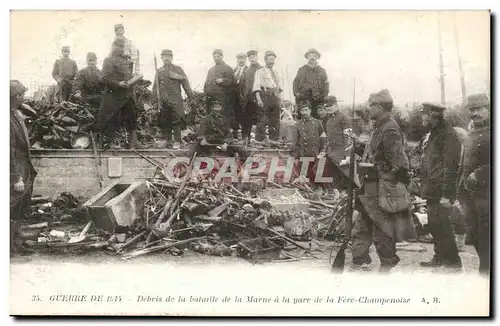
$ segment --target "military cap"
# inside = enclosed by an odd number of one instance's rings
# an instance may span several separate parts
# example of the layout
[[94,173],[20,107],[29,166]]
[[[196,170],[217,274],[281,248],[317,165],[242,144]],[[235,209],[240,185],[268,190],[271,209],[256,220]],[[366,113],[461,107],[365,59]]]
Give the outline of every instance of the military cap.
[[97,60],[97,58],[96,54],[92,52],[88,52],[87,55],[87,61],[90,60]]
[[447,109],[446,108],[445,106],[437,103],[426,102],[422,103],[422,108],[421,106],[420,112],[442,112]]
[[70,47],[68,46],[63,46],[61,50],[62,51],[70,51]]
[[219,54],[222,56],[223,56],[223,51],[220,49],[214,49],[212,55],[213,53],[213,55],[218,53]]
[[322,57],[321,56],[319,52],[314,48],[312,48],[308,50],[305,54],[305,58],[307,58],[309,54],[314,53],[318,55],[318,58]]
[[250,50],[247,52],[247,56],[256,55],[258,54],[258,51],[256,50]]
[[238,58],[246,58],[247,56],[247,54],[242,52],[243,53],[239,53],[235,56]]
[[306,100],[299,102],[297,105],[297,107],[299,111],[299,113],[301,109],[305,107],[311,108],[310,107],[311,105],[309,101],[307,100]]
[[275,58],[277,57],[274,51],[270,50],[269,50],[265,52],[264,58],[267,58],[269,56],[274,56]]
[[393,104],[393,100],[392,97],[387,89],[384,89],[379,92],[370,94],[368,102],[370,103],[385,104]]
[[27,88],[18,80],[10,80],[10,95],[11,97],[22,94],[27,91]]
[[173,54],[172,50],[168,49],[164,49],[163,51],[162,49],[161,56],[166,55],[174,56],[173,55]]
[[121,28],[121,29],[125,29],[124,28],[123,24],[115,24],[114,26],[114,30],[115,32]]
[[335,96],[329,96],[325,97],[325,102],[326,106],[330,106],[337,105],[337,100]]
[[480,94],[475,94],[468,96],[467,100],[466,109],[470,109],[474,108],[485,107],[489,109],[490,105],[490,102],[487,94],[483,93],[478,93]]

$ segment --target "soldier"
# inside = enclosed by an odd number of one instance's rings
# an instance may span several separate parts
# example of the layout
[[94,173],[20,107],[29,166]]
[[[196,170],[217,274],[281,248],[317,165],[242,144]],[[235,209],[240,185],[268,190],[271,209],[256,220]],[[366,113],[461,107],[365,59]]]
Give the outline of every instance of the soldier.
[[74,79],[78,71],[77,65],[75,61],[69,58],[70,52],[70,46],[62,46],[62,58],[55,61],[52,72],[52,76],[57,83],[58,101],[69,101],[71,96]]
[[[379,200],[382,196],[384,200],[389,200],[406,198],[407,193],[402,193],[401,187],[397,187],[399,183],[408,184],[408,160],[404,151],[404,138],[400,128],[392,117],[393,100],[387,89],[371,94],[369,98],[370,109],[370,117],[374,121],[372,134],[368,144],[364,147],[363,161],[374,164],[373,170],[368,171],[364,177],[362,186],[356,197],[356,209],[360,214],[359,219],[354,222],[354,228],[352,233],[353,247],[352,255],[353,263],[355,269],[361,268],[370,264],[369,247],[374,243],[381,263],[380,272],[387,272],[399,263],[400,259],[396,253],[396,242],[406,240],[410,238],[415,238],[415,229],[408,210],[391,213],[381,208]],[[395,187],[390,194],[386,193],[388,189],[379,187],[386,184],[391,184]],[[357,149],[362,149],[362,145]]]
[[154,99],[157,99],[157,90],[156,79],[159,83],[161,106],[160,114],[158,119],[160,127],[163,129],[167,143],[167,148],[172,148],[172,130],[174,135],[174,143],[173,148],[180,148],[181,140],[181,129],[185,128],[184,119],[185,115],[181,90],[181,85],[189,99],[193,99],[193,93],[188,79],[183,69],[179,66],[172,64],[173,54],[172,50],[163,50],[161,56],[164,66],[158,69],[157,76],[153,85],[153,91]]
[[21,107],[26,89],[22,83],[16,80],[11,80],[10,83],[10,227],[11,253],[16,251],[18,247],[17,241],[30,237],[20,230],[20,224],[26,213],[29,207],[32,193],[34,180],[37,174],[31,162],[30,149],[30,144],[27,130],[23,120],[17,110]]
[[208,154],[218,146],[219,146],[222,151],[226,151],[228,146],[231,142],[231,138],[229,122],[223,113],[223,110],[220,102],[216,100],[212,100],[211,103],[210,113],[206,118],[201,121],[199,142],[195,143],[188,153],[190,158],[195,152],[197,153]]
[[94,107],[99,107],[100,105],[103,89],[102,78],[102,74],[100,70],[96,67],[97,62],[97,58],[95,53],[89,52],[87,55],[87,66],[79,71],[76,76],[73,89],[74,97],[81,99],[85,102]]
[[269,136],[270,140],[279,141],[279,134],[281,107],[280,103],[282,90],[279,80],[278,73],[274,67],[276,55],[273,51],[266,51],[264,58],[267,65],[256,71],[253,87],[253,93],[255,93],[257,104],[259,108],[258,114],[258,121],[256,131],[256,141],[262,141],[265,139],[266,125],[268,126]]
[[113,149],[117,149],[121,146],[114,141],[117,131],[123,126],[127,131],[130,139],[128,139],[130,148],[139,148],[137,136],[137,113],[133,96],[132,87],[126,82],[132,78],[132,74],[129,68],[129,62],[124,53],[125,39],[122,37],[117,37],[113,43],[113,50],[112,55],[106,58],[103,64],[102,79],[105,87],[98,119],[98,126],[101,131],[101,135],[111,140]]
[[256,71],[263,67],[258,62],[258,52],[255,50],[251,50],[246,53],[250,63],[250,67],[244,71],[239,87],[239,98],[241,107],[243,111],[242,124],[242,135],[244,139],[250,139],[252,125],[256,125],[258,120],[257,112],[259,111],[255,96],[253,93],[253,88]]
[[[307,101],[304,101],[298,104],[298,109],[301,114],[301,120],[297,121],[294,131],[295,134],[293,138],[294,144],[292,151],[293,155],[296,159],[300,159],[302,157],[314,157],[316,160],[325,156],[325,147],[326,135],[323,129],[323,127],[320,121],[312,117],[310,108],[311,104]],[[307,175],[311,183],[315,181],[315,170],[316,164],[310,164]]]
[[244,117],[243,112],[243,108],[240,102],[239,97],[239,90],[243,76],[248,67],[246,64],[247,57],[247,53],[240,53],[236,56],[237,60],[237,67],[234,68],[234,72],[235,78],[237,85],[237,98],[235,102],[234,112],[235,116],[235,120],[234,120],[232,125],[233,131],[233,138],[236,139],[238,134],[237,135],[237,130],[241,127],[242,129],[245,122],[243,121]]
[[329,83],[326,70],[319,65],[317,61],[320,57],[320,53],[315,49],[309,49],[304,56],[308,59],[308,64],[300,67],[293,82],[293,92],[297,103],[304,100],[309,100],[311,104],[311,113],[314,118],[317,118],[317,106],[322,103],[329,92]]
[[228,119],[232,119],[234,116],[234,109],[237,100],[236,87],[236,80],[232,68],[223,61],[223,51],[219,49],[215,49],[212,54],[215,64],[215,66],[208,71],[207,78],[204,85],[204,92],[207,97],[207,107],[211,109],[212,105],[211,102],[215,100],[221,104],[223,109],[222,112]]
[[325,176],[333,178],[333,186],[339,189],[343,189],[347,187],[347,181],[340,169],[340,163],[345,157],[345,151],[348,144],[348,137],[346,136],[346,132],[352,132],[352,127],[351,120],[342,112],[340,110],[335,96],[327,96],[325,99],[325,104],[327,116],[325,124],[325,131],[327,139],[326,151],[328,158],[325,170]]
[[[133,45],[132,41],[124,36],[125,31],[123,24],[115,24],[114,29],[116,37],[120,37],[124,38],[125,42],[124,51],[124,56],[128,58],[129,62],[129,67],[131,74],[138,74],[140,70],[139,59],[139,50]],[[112,49],[111,53],[114,50]]]
[[429,228],[434,241],[434,255],[431,261],[420,262],[422,267],[438,267],[442,266],[461,269],[462,265],[453,233],[450,214],[452,205],[455,200],[461,146],[458,137],[453,128],[445,121],[443,112],[447,107],[437,104],[423,102],[421,111],[423,114],[422,118],[424,126],[431,132],[423,150],[422,160],[421,197],[427,200],[427,208]]
[[487,94],[475,94],[468,97],[466,107],[470,113],[472,124],[468,139],[465,140],[462,158],[461,171],[459,185],[460,193],[464,203],[468,232],[474,246],[479,257],[479,272],[484,275],[489,275],[490,265],[490,172],[490,142],[491,138],[489,110],[490,110],[490,102]]
[[330,116],[327,112],[326,109],[325,104],[321,103],[317,108],[318,121],[319,120],[321,121],[324,129],[326,130],[326,123]]

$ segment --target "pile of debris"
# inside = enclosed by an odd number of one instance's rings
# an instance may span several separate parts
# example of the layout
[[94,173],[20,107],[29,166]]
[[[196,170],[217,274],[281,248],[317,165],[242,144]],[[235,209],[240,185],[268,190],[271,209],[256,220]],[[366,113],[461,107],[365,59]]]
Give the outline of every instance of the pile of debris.
[[[34,241],[29,241],[25,244],[34,250],[59,251],[84,251],[102,249],[121,255],[125,260],[158,251],[168,252],[174,255],[181,255],[190,250],[208,255],[225,256],[237,255],[253,262],[276,260],[296,260],[302,257],[314,257],[311,247],[313,239],[335,240],[343,231],[345,214],[346,193],[334,193],[328,198],[321,198],[298,190],[292,186],[279,188],[269,184],[266,189],[257,189],[250,184],[216,185],[210,181],[200,184],[175,184],[162,179],[153,179],[141,182],[133,197],[121,196],[126,200],[132,200],[141,209],[135,221],[130,219],[131,211],[126,212],[127,217],[120,218],[120,209],[115,210],[106,206],[127,191],[127,185],[110,186],[94,198],[94,210],[85,203],[73,201],[69,194],[63,194],[56,199],[45,202],[38,201],[29,219],[32,224],[25,227],[38,233]],[[299,253],[294,256],[291,250],[299,249]],[[110,224],[102,223],[105,219],[112,220]],[[317,200],[305,199],[309,195]]]
[[[86,149],[92,147],[92,131],[96,131],[96,124],[100,108],[77,99],[73,99],[77,102],[64,101],[59,103],[45,100],[29,101],[25,103],[31,110],[21,110],[26,118],[25,120],[32,148],[37,149],[49,148],[54,149]],[[133,94],[138,112],[138,122],[139,126],[138,135],[139,141],[146,147],[152,147],[155,140],[150,128],[156,125],[157,114],[156,110],[151,110],[152,93],[148,88],[152,82],[143,80],[133,88]],[[119,143],[125,148],[127,144],[127,133],[123,130],[119,130],[117,136]],[[107,140],[103,139],[103,145],[107,146]]]

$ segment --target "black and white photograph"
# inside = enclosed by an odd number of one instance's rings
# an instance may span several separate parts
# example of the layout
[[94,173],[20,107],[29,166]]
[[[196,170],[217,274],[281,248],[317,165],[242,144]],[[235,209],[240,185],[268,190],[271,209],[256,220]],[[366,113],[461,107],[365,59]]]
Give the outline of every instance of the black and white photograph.
[[10,288],[9,297],[10,315],[179,316],[490,316],[491,228],[491,39],[492,12],[485,10],[421,10],[367,11],[320,10],[10,10]]

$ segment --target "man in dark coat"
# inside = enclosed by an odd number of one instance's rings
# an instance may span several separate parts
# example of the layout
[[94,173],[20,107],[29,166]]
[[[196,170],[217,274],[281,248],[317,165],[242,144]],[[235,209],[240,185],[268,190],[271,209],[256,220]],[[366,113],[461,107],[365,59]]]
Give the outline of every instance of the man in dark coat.
[[[112,55],[106,58],[103,63],[102,78],[105,88],[98,120],[98,126],[102,133],[107,138],[113,140],[116,136],[116,132],[123,126],[128,131],[129,139],[128,138],[130,148],[139,148],[137,136],[137,113],[133,97],[132,87],[126,82],[132,78],[132,73],[130,70],[129,61],[124,54],[125,39],[122,37],[117,37],[114,42]],[[116,142],[111,146],[116,149],[120,147]]]
[[313,117],[317,118],[317,106],[322,103],[329,92],[329,82],[326,70],[318,65],[317,61],[320,57],[320,53],[315,49],[310,49],[305,55],[306,59],[308,59],[308,64],[300,67],[293,82],[293,92],[297,103],[304,100],[309,100],[311,104],[311,113]]
[[87,55],[87,66],[79,71],[76,76],[73,89],[74,97],[78,98],[94,107],[100,107],[103,89],[102,78],[102,74],[100,70],[96,67],[97,61],[97,57],[95,53],[89,52]]
[[28,237],[25,233],[20,231],[20,224],[26,213],[29,207],[32,193],[34,180],[37,174],[31,162],[30,151],[30,144],[27,130],[23,120],[18,111],[22,103],[26,89],[23,84],[16,80],[11,80],[10,83],[10,227],[11,252],[16,251],[17,247],[16,241]]
[[240,101],[239,93],[241,82],[245,73],[248,68],[246,64],[247,58],[247,53],[240,53],[236,55],[237,61],[237,67],[234,68],[234,74],[237,85],[237,97],[235,103],[234,111],[235,119],[232,124],[233,132],[233,138],[236,139],[238,134],[238,129],[242,128],[245,123],[244,119],[245,119],[243,112],[243,107]]
[[258,120],[255,137],[257,141],[264,141],[266,134],[266,125],[268,129],[269,138],[274,141],[279,141],[279,136],[280,124],[282,88],[280,84],[280,80],[277,72],[274,66],[276,57],[275,51],[266,51],[264,57],[266,65],[258,70],[256,72],[254,80],[253,91],[257,101],[258,109]]
[[183,100],[181,90],[181,85],[184,90],[188,98],[193,99],[193,93],[188,79],[183,69],[179,66],[172,64],[173,54],[172,50],[163,50],[161,56],[164,66],[159,69],[153,85],[153,94],[155,101],[157,98],[157,90],[156,79],[159,83],[161,105],[161,109],[159,117],[159,126],[163,129],[166,139],[168,148],[172,148],[172,130],[174,135],[174,148],[179,148],[181,143],[181,131],[184,127],[185,112],[183,104]]
[[187,155],[191,157],[195,152],[199,154],[209,154],[212,152],[217,150],[218,145],[222,151],[226,151],[228,144],[230,144],[232,139],[230,132],[230,123],[222,112],[223,110],[220,102],[214,99],[211,103],[210,113],[206,118],[201,121],[199,140],[193,145]]
[[344,176],[340,168],[340,163],[346,156],[345,150],[348,145],[348,137],[346,136],[346,132],[352,132],[352,127],[351,120],[342,112],[340,110],[335,96],[327,96],[325,99],[325,107],[327,115],[325,123],[326,143],[326,153],[328,158],[325,170],[325,176],[333,178],[332,186],[338,189],[343,189],[347,188],[347,180]]
[[466,106],[470,113],[471,119],[473,123],[468,137],[464,143],[460,173],[459,189],[461,200],[464,205],[468,232],[474,246],[479,257],[479,272],[483,275],[489,275],[490,269],[490,248],[491,244],[490,237],[490,213],[491,207],[490,200],[491,144],[490,109],[490,102],[487,94],[475,94],[468,97],[468,102]]
[[258,62],[258,52],[255,50],[251,50],[247,52],[250,65],[244,72],[239,85],[239,101],[243,110],[242,125],[242,135],[244,139],[250,139],[252,125],[256,125],[258,120],[258,107],[253,90],[254,80],[256,71],[263,67]]
[[217,49],[212,53],[215,64],[215,66],[208,71],[207,78],[204,85],[204,92],[207,97],[207,107],[211,109],[211,101],[216,100],[222,104],[223,110],[223,114],[229,119],[234,119],[234,110],[237,100],[236,88],[237,86],[235,77],[232,68],[223,61],[223,50]]
[[314,158],[314,164],[309,164],[307,171],[307,176],[310,182],[315,182],[316,164],[320,158],[325,157],[325,146],[326,136],[321,121],[311,117],[310,103],[308,101],[304,101],[298,104],[298,109],[301,114],[301,120],[297,121],[294,131],[292,153],[295,159],[299,159],[302,157],[310,157]]
[[53,66],[52,75],[53,79],[57,82],[58,90],[57,88],[58,98],[61,101],[69,101],[72,93],[72,89],[75,76],[78,72],[78,68],[76,62],[69,58],[70,52],[70,47],[65,45],[62,49],[62,58],[56,60]]
[[[392,116],[393,100],[387,89],[379,92],[371,94],[369,98],[370,110],[370,117],[374,122],[371,137],[363,151],[363,162],[374,164],[373,171],[367,171],[368,177],[363,177],[362,186],[356,197],[356,208],[360,213],[359,219],[355,221],[352,234],[353,248],[352,254],[354,268],[357,269],[370,264],[369,247],[374,243],[381,263],[380,272],[387,272],[397,265],[400,260],[396,253],[396,242],[416,238],[415,229],[408,210],[396,213],[388,213],[379,207],[379,193],[378,184],[380,179],[396,183],[398,182],[409,183],[408,171],[409,167],[408,159],[404,151],[404,136],[399,127]],[[359,146],[360,150],[364,146]]]
[[422,118],[424,126],[430,131],[429,137],[423,148],[421,174],[421,195],[427,202],[428,222],[431,234],[434,240],[434,255],[432,260],[420,263],[425,267],[438,267],[442,266],[460,269],[462,266],[454,236],[450,217],[452,205],[455,199],[461,147],[460,141],[452,126],[445,121],[443,113],[446,107],[438,104],[428,103],[422,103]]

